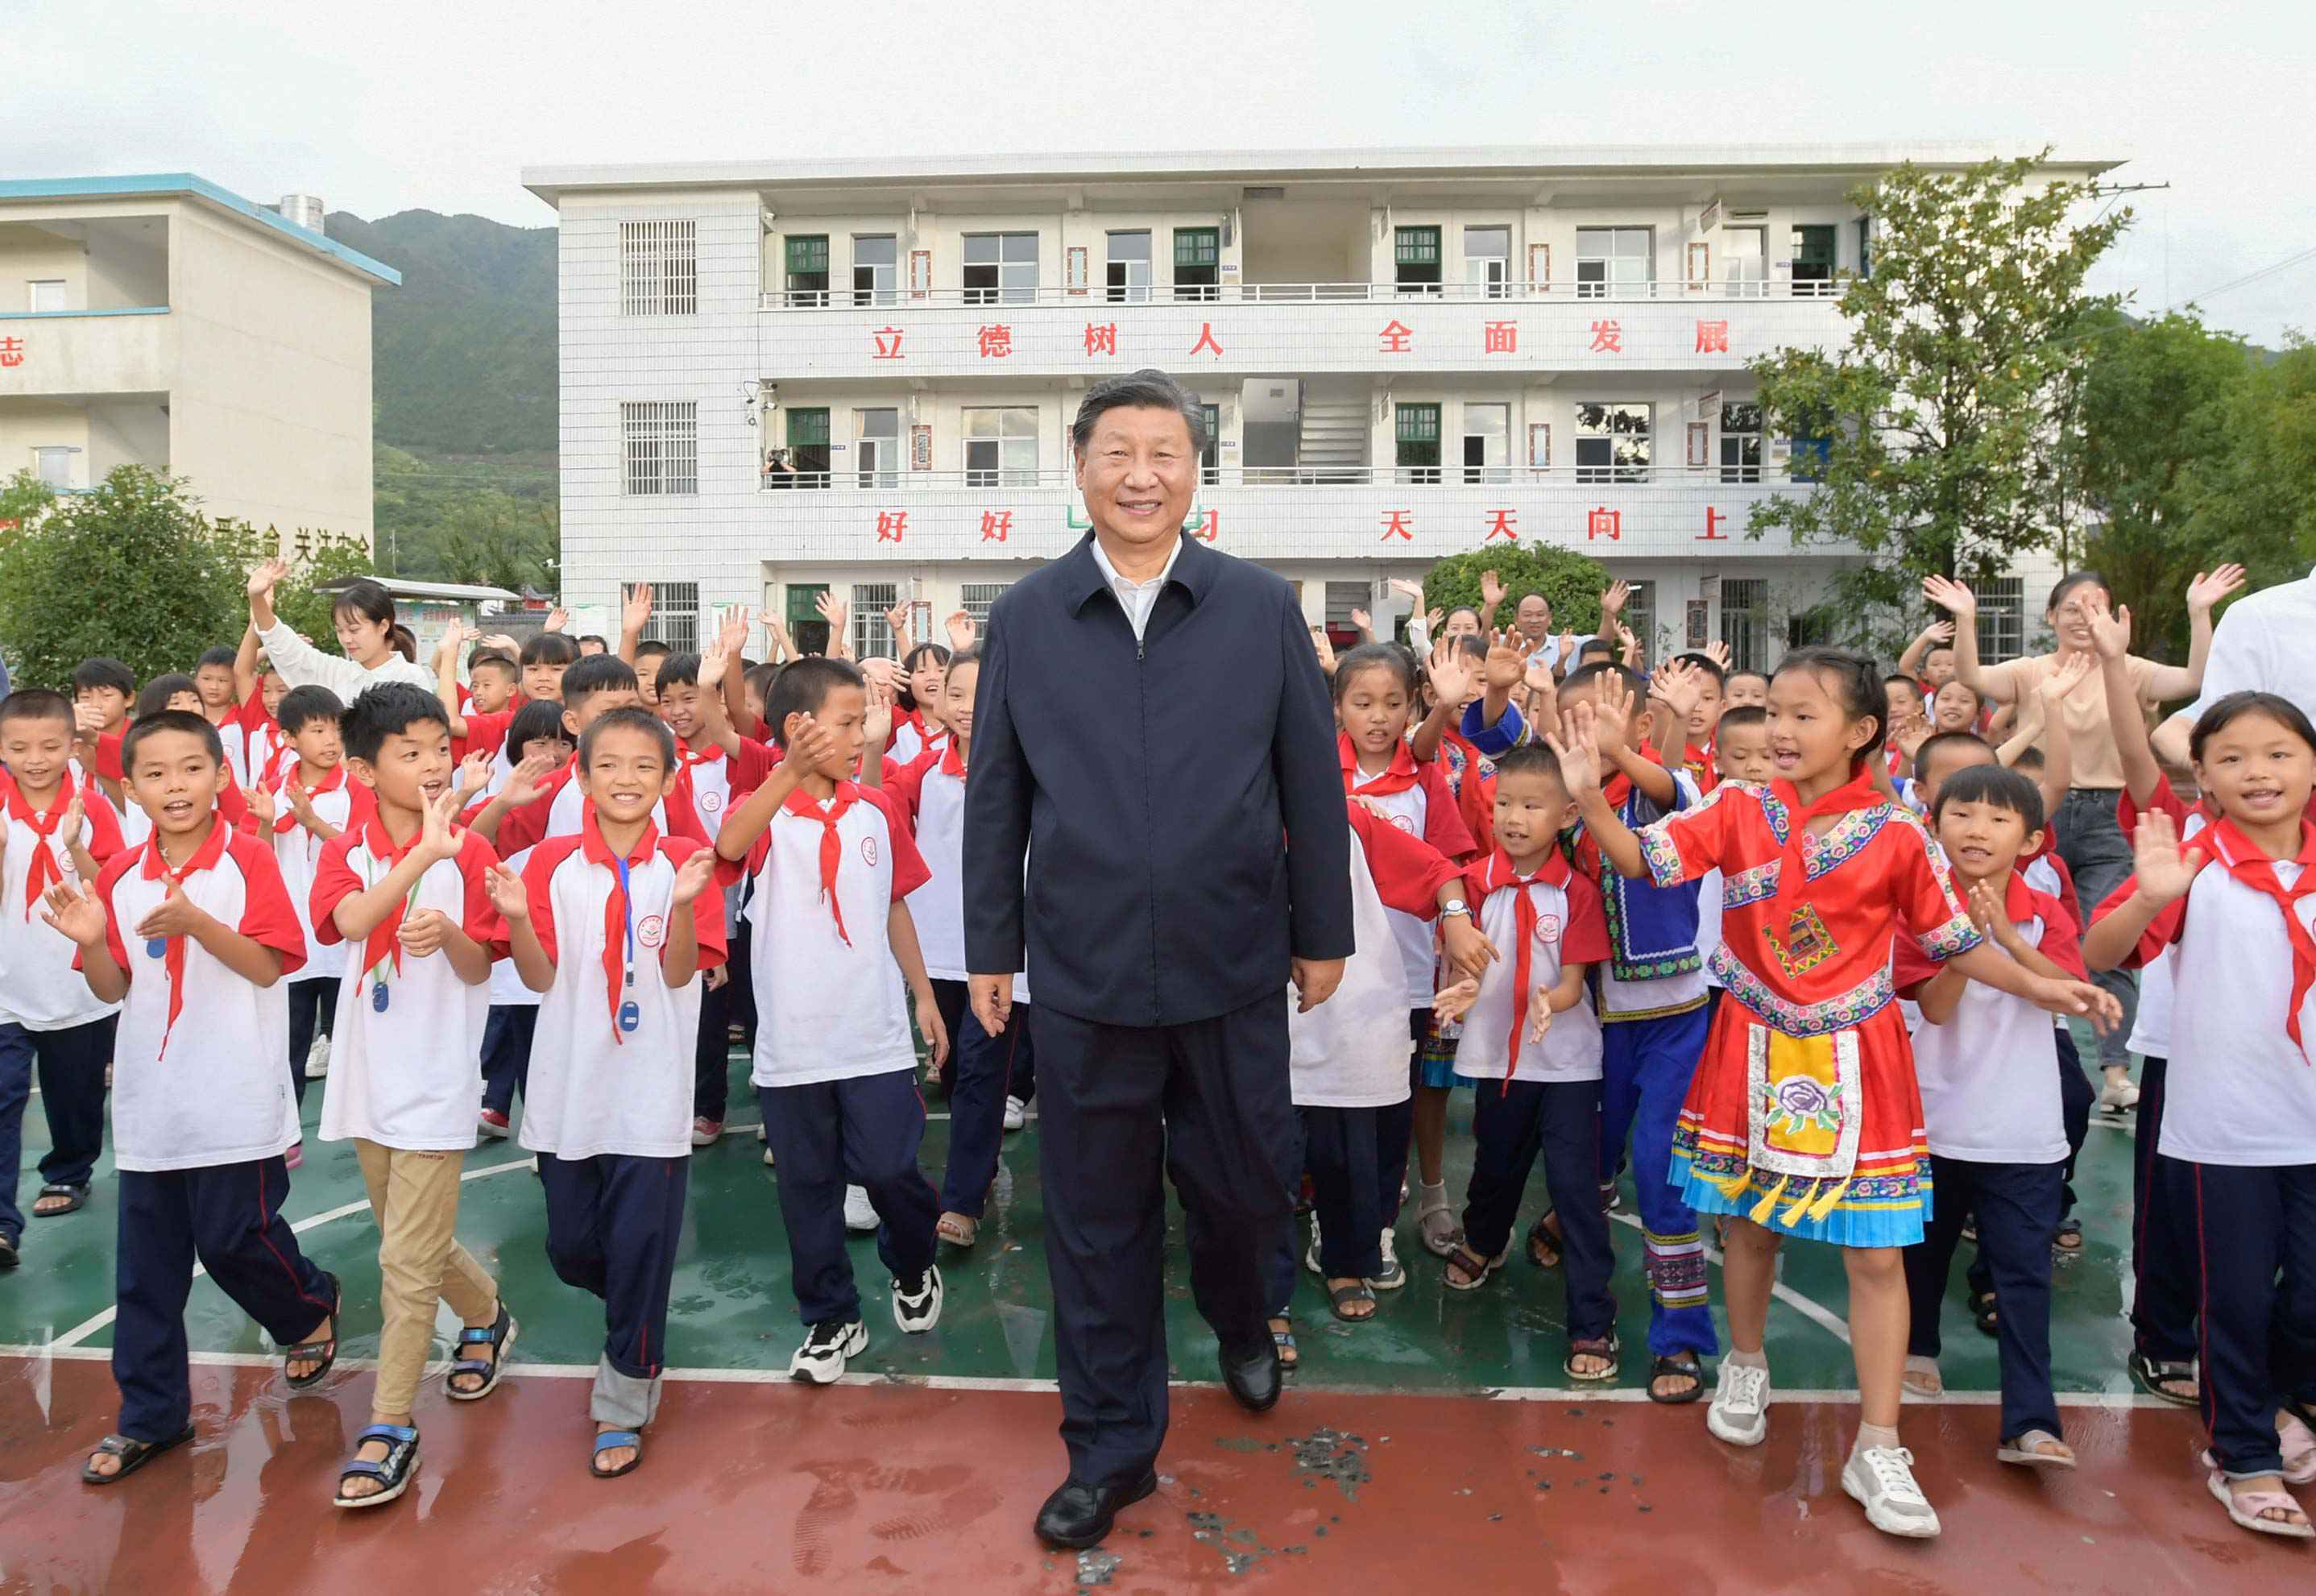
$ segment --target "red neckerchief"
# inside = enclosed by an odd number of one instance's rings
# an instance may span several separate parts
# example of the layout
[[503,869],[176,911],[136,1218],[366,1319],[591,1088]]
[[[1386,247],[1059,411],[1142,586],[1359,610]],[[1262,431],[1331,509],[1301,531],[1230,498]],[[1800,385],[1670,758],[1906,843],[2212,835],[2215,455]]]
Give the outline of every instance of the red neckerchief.
[[1804,807],[1793,783],[1780,779],[1770,783],[1771,791],[1786,808],[1788,833],[1780,864],[1778,887],[1773,905],[1773,924],[1782,935],[1795,906],[1800,902],[1807,883],[1804,848],[1810,819],[1871,808],[1886,801],[1867,775],[1864,760],[1853,762],[1850,780]]
[[1532,958],[1539,916],[1528,888],[1537,884],[1565,888],[1572,877],[1569,864],[1558,848],[1552,849],[1532,876],[1519,878],[1505,850],[1500,844],[1488,860],[1480,878],[1489,892],[1509,888],[1514,891],[1516,954],[1514,963],[1515,985],[1505,1075],[1501,1092],[1507,1095],[1523,1045],[1526,1021],[1532,992]]
[[1709,791],[1718,783],[1719,778],[1714,751],[1710,746],[1684,742],[1684,760],[1686,770],[1697,780],[1701,790]]
[[1339,733],[1339,755],[1346,795],[1380,797],[1393,795],[1415,787],[1420,780],[1420,773],[1411,748],[1403,741],[1395,745],[1390,763],[1384,772],[1369,780],[1362,775],[1357,752],[1348,733]]
[[[277,780],[260,782],[283,798],[283,811],[276,816],[273,828],[276,835],[289,834],[301,824],[287,802],[286,792],[297,769],[295,765],[284,766]],[[305,789],[308,798],[343,789],[345,779],[345,767],[342,763],[330,767],[329,772],[321,782]]]
[[[62,870],[48,841],[54,836],[76,793],[68,768],[61,771],[58,789],[45,816],[35,812],[13,780],[4,780],[5,814],[27,825],[38,837],[27,869],[25,917],[29,923],[48,886],[62,884]],[[69,846],[77,838],[65,840]]]
[[942,773],[963,779],[967,775],[966,757],[960,753],[958,745],[952,737],[944,748],[939,767]]
[[100,733],[95,743],[95,774],[101,778],[116,781],[125,781],[125,772],[121,761],[122,735]]
[[[397,933],[404,922],[409,895],[405,895],[394,904],[384,919],[373,929],[365,941],[362,972],[371,971],[388,960],[397,976],[400,972],[400,947]],[[399,865],[423,837],[423,824],[407,843],[395,845],[380,816],[373,816],[363,828],[363,843],[372,859],[385,865],[380,878]]]
[[860,797],[860,789],[851,780],[838,780],[833,800],[825,810],[800,788],[793,790],[782,805],[783,811],[822,825],[818,853],[818,867],[822,896],[828,903],[841,940],[849,947],[852,946],[842,920],[837,889],[838,873],[842,850],[837,822]]
[[2294,910],[2296,900],[2316,893],[2316,826],[2303,817],[2299,847],[2294,860],[2303,868],[2297,882],[2288,889],[2283,885],[2269,857],[2246,837],[2231,818],[2219,817],[2196,838],[2237,882],[2267,896],[2276,903],[2283,915],[2293,955],[2293,986],[2285,1029],[2296,1046],[2302,1046],[2304,1064],[2308,1063],[2302,1034],[2301,1012],[2312,985],[2316,987],[2316,941]]
[[[182,890],[186,880],[198,872],[212,868],[224,854],[231,829],[212,815],[210,834],[183,869],[172,870],[165,860],[158,834],[150,840],[140,872],[146,880],[161,879]],[[164,964],[169,992],[164,1034],[158,1053],[165,1057],[171,1031],[183,1007],[184,937],[166,937]]]
[[[613,878],[606,899],[603,960],[609,1011],[615,1045],[625,1045],[618,1020],[624,993],[630,906],[619,857],[602,837],[594,807],[591,803],[583,812],[581,834],[583,857],[590,863],[602,866]],[[628,872],[647,862],[656,850],[660,833],[647,816],[635,849],[624,860]]]

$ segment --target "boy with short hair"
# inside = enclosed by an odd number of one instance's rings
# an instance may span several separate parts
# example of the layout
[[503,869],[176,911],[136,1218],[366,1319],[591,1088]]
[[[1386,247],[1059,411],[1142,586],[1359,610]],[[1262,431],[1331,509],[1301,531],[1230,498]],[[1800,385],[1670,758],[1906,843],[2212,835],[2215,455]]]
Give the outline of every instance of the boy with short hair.
[[76,754],[85,781],[97,788],[113,808],[127,843],[141,843],[149,827],[140,808],[127,796],[120,760],[120,741],[129,721],[138,691],[136,675],[120,661],[104,656],[94,656],[82,661],[73,673],[76,722],[79,736]]
[[1724,682],[1724,709],[1744,707],[1766,709],[1769,682],[1766,673],[1747,669],[1729,671]]
[[760,1018],[753,1071],[776,1171],[799,1310],[809,1333],[789,1365],[792,1378],[833,1384],[868,1342],[844,1242],[843,1200],[848,1180],[865,1188],[878,1221],[877,1253],[892,1276],[893,1315],[904,1333],[928,1332],[940,1320],[944,1288],[935,1257],[939,1199],[916,1163],[926,1116],[916,1086],[908,996],[937,1065],[949,1045],[904,897],[930,878],[913,840],[885,793],[849,780],[863,745],[868,698],[864,677],[851,662],[810,656],[787,667],[774,687],[767,716],[786,749],[823,730],[792,793],[768,780],[726,820],[716,848],[726,860],[745,860],[754,886],[753,978]]
[[1697,782],[1700,792],[1710,792],[1721,778],[1715,761],[1715,729],[1725,708],[1724,687],[1727,673],[1715,658],[1700,651],[1677,655],[1674,664],[1691,668],[1694,701],[1688,711],[1683,729],[1683,767]]
[[410,1421],[430,1351],[437,1301],[445,1302],[462,1323],[446,1392],[453,1401],[477,1401],[496,1387],[517,1327],[490,1275],[454,1238],[463,1154],[472,1142],[480,1090],[479,1055],[494,948],[503,933],[487,887],[496,857],[483,838],[455,829],[449,732],[436,700],[414,683],[390,682],[365,690],[344,718],[345,762],[373,798],[374,809],[328,843],[316,872],[310,905],[317,943],[347,945],[356,970],[340,988],[334,1052],[318,1133],[325,1140],[352,1140],[379,1235],[382,1320],[370,1422],[340,1476],[335,1502],[342,1509],[381,1505],[403,1494],[420,1463],[419,1432]]
[[216,811],[225,770],[218,732],[201,715],[163,711],[128,731],[121,753],[129,789],[154,829],[148,842],[114,856],[93,887],[66,883],[49,888],[43,918],[78,946],[76,961],[98,1000],[121,1004],[114,1049],[114,1137],[120,1211],[112,1367],[122,1397],[119,1432],[102,1440],[82,1472],[87,1484],[110,1485],[193,1436],[184,1312],[195,1261],[284,1348],[284,1372],[293,1388],[314,1386],[335,1361],[338,1283],[305,1257],[280,1209],[289,1186],[281,1155],[298,1139],[296,1101],[287,1082],[287,1003],[281,979],[302,965],[306,944],[269,849],[233,832]]
[[[325,1040],[334,1033],[339,982],[345,967],[339,938],[316,938],[311,904],[316,872],[325,847],[370,807],[366,789],[348,781],[340,727],[344,708],[333,691],[317,684],[291,689],[279,702],[278,721],[292,755],[249,800],[258,836],[272,848],[308,943],[308,960],[288,987],[290,1009],[290,1069],[295,1092],[302,1107],[309,1061],[317,1036]],[[299,1166],[299,1149],[292,1148],[290,1167]]]
[[630,705],[592,718],[579,742],[574,785],[586,801],[577,831],[539,843],[519,877],[503,866],[491,872],[490,893],[505,923],[503,950],[541,1000],[521,1145],[538,1153],[548,1209],[547,1254],[558,1277],[604,1299],[608,1328],[590,1403],[596,1427],[589,1469],[599,1479],[624,1475],[641,1462],[641,1431],[656,1416],[669,1299],[688,1182],[693,1049],[702,975],[725,956],[715,854],[697,840],[663,836],[651,816],[675,782],[673,738],[650,713]]
[[0,701],[0,1269],[15,1266],[23,1225],[16,1202],[22,1121],[36,1069],[52,1146],[39,1164],[41,1186],[31,1212],[38,1217],[59,1217],[84,1207],[104,1135],[105,1069],[111,1057],[115,1005],[96,998],[72,967],[72,946],[43,926],[37,913],[48,888],[70,878],[91,883],[124,844],[108,804],[88,801],[85,786],[75,782],[71,768],[75,729],[73,706],[60,692],[29,687]]
[[236,781],[245,788],[253,783],[246,760],[246,739],[241,733],[235,684],[236,650],[218,646],[202,652],[192,674],[200,702],[202,714],[217,727]]
[[[577,835],[587,807],[583,789],[573,780],[577,760],[552,773],[530,767],[528,760],[512,771],[494,798],[469,811],[467,824],[485,836],[503,856],[512,857],[548,838]],[[619,709],[640,706],[637,673],[627,662],[612,655],[597,655],[576,662],[562,675],[563,725],[578,740],[596,719]],[[681,783],[671,782],[666,792],[652,804],[652,819],[664,835],[705,842],[708,836]]]

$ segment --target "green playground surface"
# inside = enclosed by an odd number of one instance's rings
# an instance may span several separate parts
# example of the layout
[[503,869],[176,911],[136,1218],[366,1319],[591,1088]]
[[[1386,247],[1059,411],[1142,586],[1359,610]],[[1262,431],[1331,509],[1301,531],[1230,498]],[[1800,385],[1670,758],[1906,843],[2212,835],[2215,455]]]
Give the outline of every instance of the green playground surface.
[[[1397,1230],[1408,1285],[1383,1295],[1377,1317],[1355,1328],[1332,1320],[1319,1280],[1300,1270],[1295,1307],[1303,1387],[1442,1394],[1508,1388],[1563,1389],[1564,1307],[1559,1278],[1516,1259],[1484,1289],[1447,1292],[1439,1262],[1420,1246],[1411,1203]],[[976,1247],[942,1250],[948,1306],[936,1332],[905,1338],[893,1327],[872,1236],[854,1236],[850,1249],[873,1340],[853,1370],[875,1378],[1049,1382],[1055,1370],[1034,1104],[1028,1128],[1009,1137]],[[782,1371],[800,1335],[772,1172],[762,1164],[744,1056],[734,1054],[732,1117],[721,1142],[695,1153],[667,1340],[672,1370]],[[2075,1177],[2085,1247],[2055,1271],[2053,1335],[2055,1386],[2064,1395],[2126,1396],[2132,1137],[2126,1125],[2103,1116],[2094,1122]],[[22,1267],[0,1278],[0,1345],[19,1357],[58,1346],[94,1351],[110,1346],[116,1222],[109,1156],[83,1211],[56,1219],[28,1217],[47,1130],[37,1096],[27,1108],[19,1199],[27,1213]],[[521,1327],[513,1363],[592,1365],[601,1344],[601,1305],[554,1278],[544,1252],[544,1207],[527,1155],[512,1141],[484,1143],[468,1156],[457,1234],[496,1275]],[[308,1254],[343,1282],[347,1358],[373,1356],[379,1319],[376,1241],[352,1144],[312,1140],[324,1091],[318,1079],[307,1086],[305,1156],[284,1208]],[[1797,1244],[1786,1250],[1768,1344],[1781,1391],[1842,1392],[1855,1388],[1844,1330],[1847,1286],[1833,1249]],[[1626,1393],[1645,1387],[1648,1299],[1629,1171],[1613,1236]],[[1951,1393],[1991,1392],[1998,1386],[1995,1342],[1975,1331],[1964,1305],[1965,1243],[1948,1287],[1943,1369]],[[1167,1311],[1172,1369],[1179,1379],[1213,1380],[1212,1336],[1192,1306],[1176,1207],[1171,1216]],[[206,1278],[195,1280],[187,1315],[194,1354],[261,1354],[272,1351],[262,1333]],[[1469,1093],[1457,1093],[1449,1117],[1448,1189],[1459,1198],[1470,1165]],[[949,1139],[945,1101],[933,1097],[920,1163],[937,1187]],[[1541,1171],[1531,1179],[1522,1228],[1545,1205]],[[1717,1253],[1712,1290],[1720,1319]]]

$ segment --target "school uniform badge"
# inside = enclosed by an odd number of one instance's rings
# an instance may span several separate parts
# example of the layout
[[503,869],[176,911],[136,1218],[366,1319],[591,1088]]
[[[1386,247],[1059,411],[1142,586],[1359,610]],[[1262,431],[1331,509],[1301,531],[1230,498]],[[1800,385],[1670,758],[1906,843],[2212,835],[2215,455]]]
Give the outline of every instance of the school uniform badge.
[[665,941],[666,928],[664,918],[657,914],[645,916],[637,924],[636,935],[638,942],[646,949],[655,950],[660,949]]
[[874,868],[878,862],[878,851],[877,840],[874,836],[864,836],[861,841],[860,851],[864,862],[869,867]]

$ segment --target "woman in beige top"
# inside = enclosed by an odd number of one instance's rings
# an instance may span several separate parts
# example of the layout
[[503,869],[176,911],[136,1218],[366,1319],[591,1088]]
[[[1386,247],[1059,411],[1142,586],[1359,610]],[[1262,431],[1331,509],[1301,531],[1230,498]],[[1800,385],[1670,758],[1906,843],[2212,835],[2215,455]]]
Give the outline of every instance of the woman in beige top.
[[[1963,583],[1935,575],[1923,582],[1924,598],[1951,613],[1955,620],[1955,678],[1993,703],[2015,707],[2015,725],[2000,754],[2005,763],[2030,744],[2050,753],[2044,697],[2036,690],[2078,655],[2090,656],[2094,669],[2058,703],[2073,774],[2066,802],[2052,819],[2059,854],[2071,874],[2086,916],[2131,875],[2132,846],[2120,829],[2117,810],[2124,777],[2093,643],[2091,614],[2113,602],[2101,575],[2080,570],[2064,575],[2053,588],[2045,615],[2057,647],[2051,653],[1983,666],[1977,657],[1974,593]],[[2145,708],[2197,694],[2212,639],[2214,606],[2243,585],[2242,566],[2228,566],[2196,577],[2186,593],[2191,621],[2190,659],[2183,668],[2133,655],[2124,662],[2135,695]],[[2094,978],[2124,1004],[2124,1021],[2100,1040],[2104,1106],[2124,1109],[2137,1100],[2129,1078],[2128,1042],[2135,1013],[2135,981],[2118,970]]]

